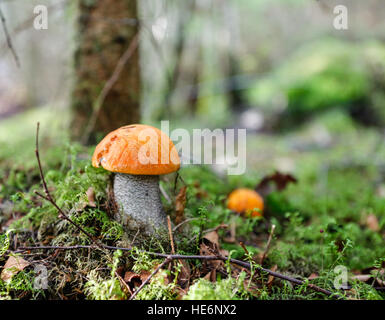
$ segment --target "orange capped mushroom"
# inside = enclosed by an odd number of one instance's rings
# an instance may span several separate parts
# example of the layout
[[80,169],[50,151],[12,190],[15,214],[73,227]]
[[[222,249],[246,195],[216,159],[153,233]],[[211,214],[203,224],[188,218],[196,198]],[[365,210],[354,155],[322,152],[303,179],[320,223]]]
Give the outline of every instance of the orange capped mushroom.
[[92,166],[97,167],[102,167],[107,170],[115,173],[114,178],[114,197],[120,211],[117,217],[122,222],[125,228],[133,230],[140,230],[146,234],[160,233],[167,234],[167,221],[160,197],[159,180],[159,175],[166,174],[176,171],[180,168],[180,159],[173,143],[165,133],[155,127],[139,124],[135,124],[122,127],[110,133],[97,145],[92,158]]
[[101,166],[109,171],[137,175],[158,175],[167,174],[178,170],[180,166],[180,160],[176,149],[173,143],[165,133],[155,127],[139,124],[135,124],[122,127],[108,134],[98,145],[95,150],[92,160],[92,164],[95,168]]
[[262,216],[264,207],[264,202],[262,197],[255,191],[251,189],[243,188],[239,188],[230,193],[228,198],[227,207],[232,210],[246,216],[256,217],[257,216]]

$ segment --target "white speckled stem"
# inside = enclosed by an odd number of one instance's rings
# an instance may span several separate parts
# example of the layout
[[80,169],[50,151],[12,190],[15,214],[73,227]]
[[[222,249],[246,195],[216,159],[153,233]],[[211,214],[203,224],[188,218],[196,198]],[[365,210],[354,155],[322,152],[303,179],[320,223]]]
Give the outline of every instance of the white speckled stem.
[[119,207],[121,214],[120,220],[127,229],[135,230],[139,229],[150,235],[156,231],[158,233],[162,233],[167,232],[167,220],[160,197],[159,180],[159,176],[155,175],[134,175],[119,173],[117,173],[114,178],[114,192],[115,200]]

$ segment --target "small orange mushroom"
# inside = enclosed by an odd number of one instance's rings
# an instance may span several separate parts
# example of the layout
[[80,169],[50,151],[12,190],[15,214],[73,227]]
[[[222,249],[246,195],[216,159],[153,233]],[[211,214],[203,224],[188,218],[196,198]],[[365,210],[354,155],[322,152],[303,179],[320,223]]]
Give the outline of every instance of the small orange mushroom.
[[262,197],[255,191],[251,189],[243,188],[239,188],[230,193],[227,204],[228,208],[245,216],[252,217],[262,216],[264,207],[264,202]]

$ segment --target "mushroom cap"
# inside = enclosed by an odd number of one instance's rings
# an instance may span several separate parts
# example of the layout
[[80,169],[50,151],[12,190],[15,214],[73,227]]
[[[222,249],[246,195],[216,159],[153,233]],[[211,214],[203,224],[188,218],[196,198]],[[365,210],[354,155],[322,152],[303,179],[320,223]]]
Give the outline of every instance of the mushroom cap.
[[167,174],[176,171],[180,168],[180,159],[177,151],[173,143],[165,133],[155,127],[139,124],[124,126],[111,132],[97,145],[92,158],[92,165],[95,167],[102,167],[109,171],[137,175],[158,175]]
[[264,202],[262,197],[255,191],[251,189],[244,188],[240,188],[231,192],[228,198],[227,207],[232,210],[246,215],[251,217],[262,216],[263,211],[264,207]]

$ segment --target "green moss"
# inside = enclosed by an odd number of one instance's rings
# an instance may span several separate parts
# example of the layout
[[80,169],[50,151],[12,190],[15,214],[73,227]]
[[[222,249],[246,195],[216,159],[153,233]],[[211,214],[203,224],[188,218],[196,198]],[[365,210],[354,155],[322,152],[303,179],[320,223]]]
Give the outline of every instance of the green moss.
[[246,274],[242,272],[237,280],[231,277],[224,279],[219,279],[214,283],[209,281],[205,279],[201,279],[197,280],[194,284],[190,286],[188,293],[182,298],[185,300],[239,300],[247,298],[251,295],[246,291],[244,283]]

